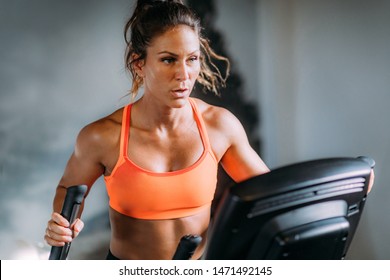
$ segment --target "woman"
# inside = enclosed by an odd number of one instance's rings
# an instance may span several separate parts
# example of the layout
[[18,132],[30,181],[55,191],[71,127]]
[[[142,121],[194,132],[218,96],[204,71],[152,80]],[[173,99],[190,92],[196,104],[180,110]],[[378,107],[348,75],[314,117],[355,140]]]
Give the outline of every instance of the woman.
[[79,218],[71,227],[59,213],[68,186],[84,184],[90,189],[99,176],[104,176],[110,201],[109,209],[111,228],[110,250],[107,259],[171,259],[182,236],[189,234],[202,235],[202,242],[193,255],[194,260],[200,258],[205,248],[207,231],[210,220],[210,207],[215,193],[218,162],[236,182],[270,171],[249,144],[245,131],[237,118],[225,109],[210,105],[198,99],[189,97],[196,82],[217,93],[217,87],[225,81],[210,59],[228,60],[215,54],[201,35],[199,21],[193,12],[179,1],[138,1],[137,6],[125,29],[125,36],[127,44],[126,63],[133,77],[132,93],[134,97],[142,85],[144,89],[143,97],[108,116],[84,127],[78,135],[74,151],[70,158],[57,188],[53,204],[54,210],[46,228],[45,241],[52,246],[62,246],[77,236],[84,226]]

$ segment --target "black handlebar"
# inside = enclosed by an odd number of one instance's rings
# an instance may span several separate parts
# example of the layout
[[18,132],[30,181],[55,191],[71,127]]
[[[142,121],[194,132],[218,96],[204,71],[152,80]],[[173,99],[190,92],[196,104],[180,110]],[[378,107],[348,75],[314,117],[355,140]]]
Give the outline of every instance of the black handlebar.
[[[80,206],[84,198],[84,196],[87,190],[87,186],[83,185],[78,185],[76,186],[68,187],[61,213],[62,216],[68,220],[70,225],[74,222],[78,214]],[[49,256],[49,260],[65,260],[69,252],[70,247],[71,243],[65,243],[63,247],[52,246],[51,251]]]
[[195,235],[186,235],[181,238],[175,253],[172,259],[175,260],[188,260],[191,258],[195,251],[198,246],[202,240],[201,236]]

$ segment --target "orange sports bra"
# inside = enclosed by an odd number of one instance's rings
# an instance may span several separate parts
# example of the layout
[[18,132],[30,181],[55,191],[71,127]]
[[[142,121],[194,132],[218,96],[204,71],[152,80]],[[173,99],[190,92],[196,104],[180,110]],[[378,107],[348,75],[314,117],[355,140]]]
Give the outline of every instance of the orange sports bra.
[[198,127],[203,144],[204,150],[200,158],[192,165],[181,170],[171,172],[161,173],[152,172],[144,169],[132,162],[128,155],[128,143],[130,128],[131,105],[124,106],[120,144],[120,153],[118,161],[111,174],[104,177],[106,184],[109,200],[110,207],[118,212],[128,216],[140,219],[171,219],[189,216],[195,214],[199,211],[210,206],[214,196],[217,180],[217,173],[218,163],[211,149],[208,137],[202,117],[194,101],[190,97],[190,102],[194,113],[194,117]]

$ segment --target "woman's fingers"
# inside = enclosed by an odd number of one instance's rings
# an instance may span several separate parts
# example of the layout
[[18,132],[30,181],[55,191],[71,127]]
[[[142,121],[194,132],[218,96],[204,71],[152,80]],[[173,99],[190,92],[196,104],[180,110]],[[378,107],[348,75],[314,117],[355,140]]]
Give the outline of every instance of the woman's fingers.
[[72,225],[71,228],[73,231],[73,238],[77,237],[78,235],[82,230],[84,226],[84,224],[82,220],[78,219],[76,219]]
[[[64,246],[66,242],[71,242],[73,238],[73,233],[71,229],[69,227],[69,222],[63,217],[59,214],[55,212],[52,215],[52,219],[48,221],[45,233],[45,237],[44,238],[47,243],[52,246]],[[78,224],[77,229],[81,228],[83,227],[79,225]]]

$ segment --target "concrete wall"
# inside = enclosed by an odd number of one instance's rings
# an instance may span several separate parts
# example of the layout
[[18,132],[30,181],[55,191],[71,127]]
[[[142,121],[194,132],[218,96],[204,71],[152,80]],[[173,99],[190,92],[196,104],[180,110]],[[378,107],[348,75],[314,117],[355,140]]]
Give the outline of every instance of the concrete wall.
[[386,213],[390,213],[390,205],[387,201],[390,196],[390,190],[386,187],[390,179],[390,175],[387,171],[390,161],[390,128],[389,124],[390,82],[390,2],[383,0],[366,1],[358,0],[329,1],[313,0],[248,0],[244,1],[218,0],[219,10],[217,22],[220,28],[225,28],[227,47],[245,79],[248,97],[259,104],[261,119],[259,130],[263,145],[262,156],[268,165],[273,168],[300,161],[328,157],[369,155],[376,160],[376,181],[374,190],[370,195],[358,230],[348,254],[349,259],[390,259],[390,247],[386,237],[390,235],[390,222]]
[[[55,188],[61,176],[65,165],[72,151],[76,135],[84,125],[105,115],[120,107],[127,99],[122,97],[126,95],[130,84],[123,66],[123,55],[124,47],[122,29],[134,2],[125,0],[115,2],[87,0],[79,1],[57,1],[45,0],[29,1],[18,0],[14,1],[2,1],[0,11],[0,144],[0,219],[1,259],[14,258],[31,258],[48,250],[42,243],[44,230],[51,211],[51,203]],[[89,198],[84,218],[88,219],[107,209],[102,201],[106,199],[104,187],[99,180]]]
[[264,143],[264,157],[271,167],[304,160],[323,157],[368,155],[376,160],[376,185],[367,202],[365,212],[352,248],[349,253],[349,258],[366,259],[390,259],[390,245],[386,240],[390,233],[390,222],[386,213],[390,213],[390,205],[387,201],[390,194],[387,184],[390,180],[390,175],[387,171],[390,163],[390,130],[389,124],[390,114],[388,108],[390,101],[390,36],[388,30],[390,26],[390,2],[378,0],[370,1],[321,1],[297,0],[287,1],[279,0],[269,1],[257,1],[258,15],[258,42],[260,53],[259,101],[262,109],[263,119],[262,135]]

